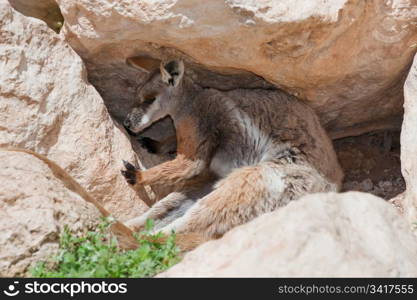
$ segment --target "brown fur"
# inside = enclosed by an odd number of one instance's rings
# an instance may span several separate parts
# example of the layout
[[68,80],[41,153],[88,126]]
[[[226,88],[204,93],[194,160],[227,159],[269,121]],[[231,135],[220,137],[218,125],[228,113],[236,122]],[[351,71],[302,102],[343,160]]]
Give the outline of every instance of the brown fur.
[[177,184],[191,173],[193,172],[195,162],[187,158],[183,155],[179,154],[175,159],[161,164],[156,167],[147,170],[141,171],[137,171],[137,183],[140,184],[150,185],[155,184],[164,184],[173,185]]
[[177,138],[177,142],[178,144],[177,149],[177,153],[186,157],[190,159],[197,159],[198,152],[198,148],[201,142],[199,138],[198,134],[196,130],[198,124],[195,118],[191,117],[187,117],[177,122],[176,126]]
[[[204,239],[218,238],[231,229],[236,226],[249,221],[261,214],[275,210],[277,208],[286,204],[290,201],[298,198],[308,191],[313,192],[318,192],[329,188],[328,186],[324,186],[319,182],[315,183],[309,182],[309,179],[319,175],[308,166],[303,166],[290,165],[284,166],[273,163],[266,163],[259,166],[241,168],[236,170],[217,184],[215,190],[200,200],[198,204],[189,209],[182,218],[164,229],[165,234],[174,227],[178,233],[198,233],[204,236]],[[277,179],[282,178],[282,186],[276,189],[271,191],[267,178],[271,172],[277,171]],[[263,203],[259,201],[261,199],[269,199],[269,203]],[[283,201],[277,201],[280,199],[286,199]]]
[[173,160],[166,162],[147,170],[141,171],[137,171],[136,178],[138,184],[148,185],[157,184],[161,184],[173,186],[183,186],[191,184],[195,176],[198,175],[196,171],[202,168],[203,163],[199,158],[200,153],[199,150],[204,141],[200,141],[200,137],[196,131],[197,123],[195,119],[190,116],[179,121],[176,126],[178,147],[177,150],[177,157]]

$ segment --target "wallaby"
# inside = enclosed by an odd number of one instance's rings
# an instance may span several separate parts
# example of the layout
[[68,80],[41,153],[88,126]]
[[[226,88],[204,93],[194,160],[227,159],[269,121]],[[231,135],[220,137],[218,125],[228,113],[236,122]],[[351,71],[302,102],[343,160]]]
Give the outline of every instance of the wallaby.
[[[219,237],[235,226],[245,223],[264,213],[270,212],[306,194],[320,192],[335,191],[339,189],[343,175],[331,142],[313,110],[299,99],[280,90],[238,89],[226,92],[210,88],[203,88],[184,75],[184,65],[182,61],[176,60],[161,63],[158,71],[155,60],[142,57],[127,60],[129,64],[150,72],[147,81],[138,88],[137,105],[126,117],[124,124],[131,132],[139,133],[155,122],[169,115],[172,119],[176,130],[177,144],[177,158],[146,170],[138,170],[128,162],[124,162],[125,168],[122,173],[131,185],[161,184],[177,187],[175,192],[160,200],[142,216],[131,221],[129,225],[137,230],[141,228],[147,218],[162,218],[176,207],[183,205],[178,217],[161,229],[165,234],[175,230],[181,241],[180,248],[189,249],[204,241]],[[219,179],[201,198],[190,201],[186,192],[196,183],[200,184],[207,178],[213,179],[213,175]]]

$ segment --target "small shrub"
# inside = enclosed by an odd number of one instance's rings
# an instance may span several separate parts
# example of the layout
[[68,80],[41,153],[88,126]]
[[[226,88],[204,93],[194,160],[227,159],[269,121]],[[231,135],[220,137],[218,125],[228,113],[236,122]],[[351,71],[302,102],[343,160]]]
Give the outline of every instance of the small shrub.
[[51,262],[40,262],[30,270],[32,276],[42,278],[51,277],[66,278],[64,277],[86,278],[90,277],[95,278],[143,277],[150,277],[167,269],[179,261],[179,251],[175,244],[175,233],[171,234],[164,242],[157,242],[164,236],[160,233],[156,234],[150,234],[153,227],[153,222],[149,220],[145,231],[137,235],[139,246],[137,249],[124,251],[117,247],[117,242],[114,236],[112,236],[109,229],[111,223],[108,219],[103,221],[94,232],[90,232],[80,237],[73,235],[66,226],[60,237],[60,247],[57,256],[53,258]]

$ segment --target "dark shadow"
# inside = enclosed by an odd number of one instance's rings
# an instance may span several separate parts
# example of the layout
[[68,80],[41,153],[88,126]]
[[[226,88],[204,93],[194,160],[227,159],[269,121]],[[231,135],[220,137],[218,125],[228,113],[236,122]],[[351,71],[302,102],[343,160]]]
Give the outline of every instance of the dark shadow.
[[9,2],[14,9],[26,16],[37,18],[44,21],[48,26],[56,32],[59,33],[64,23],[64,19],[62,15],[59,7],[57,3],[53,0],[34,1],[16,0],[9,0]]
[[343,187],[343,191],[355,190],[370,193],[388,200],[396,196],[405,190],[405,183],[401,172],[400,149],[400,131],[381,131],[373,132],[354,137],[348,137],[340,139],[334,141],[335,149],[337,153],[339,161],[345,173],[345,177]]

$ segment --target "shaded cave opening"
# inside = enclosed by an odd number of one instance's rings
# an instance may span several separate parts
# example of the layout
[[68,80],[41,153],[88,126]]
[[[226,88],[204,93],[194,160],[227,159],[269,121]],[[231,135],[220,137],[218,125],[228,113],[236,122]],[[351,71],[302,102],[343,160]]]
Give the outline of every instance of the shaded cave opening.
[[[356,136],[349,136],[341,138],[333,139],[333,145],[345,175],[341,192],[352,191],[358,191],[370,193],[387,200],[391,199],[405,191],[405,184],[401,171],[400,148],[400,128],[394,129],[373,131]],[[145,80],[147,75],[122,63],[109,65],[86,62],[88,73],[88,79],[101,95],[108,110],[115,123],[122,127],[123,120],[135,105],[136,88]],[[204,85],[222,90],[228,90],[236,88],[247,88],[276,89],[277,87],[263,79],[253,74],[230,74],[226,75],[207,70],[200,66],[193,65],[188,70],[187,76],[192,76],[193,80]],[[175,157],[176,143],[167,146],[165,153],[155,154],[150,153],[142,147],[139,138],[131,136],[125,131],[131,142],[132,146],[144,167],[148,168]],[[145,130],[140,136],[147,137],[160,142],[175,135],[175,129],[171,118],[167,117]],[[155,192],[159,197],[167,194]]]
[[333,141],[334,146],[340,163],[345,174],[342,188],[342,192],[347,191],[359,191],[373,194],[387,200],[391,199],[405,191],[405,182],[401,172],[400,145],[400,130],[382,130],[366,133],[358,136],[341,138]]

